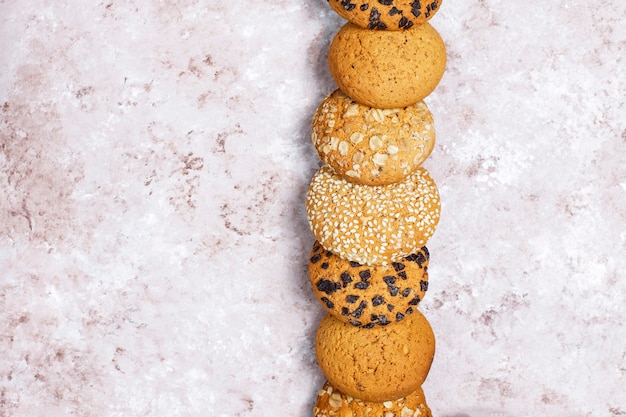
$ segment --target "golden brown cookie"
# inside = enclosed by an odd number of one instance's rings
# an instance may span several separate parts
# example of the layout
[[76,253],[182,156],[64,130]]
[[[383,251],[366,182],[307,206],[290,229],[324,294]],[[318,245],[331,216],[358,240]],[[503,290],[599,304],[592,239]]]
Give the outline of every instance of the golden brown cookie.
[[359,104],[337,89],[321,103],[313,117],[312,128],[312,139],[314,147],[320,159],[331,166],[338,174],[353,182],[369,185],[383,185],[400,181],[416,169],[432,152],[435,142],[435,132],[433,116],[423,101],[403,108],[389,109],[379,109]]
[[425,246],[413,254],[388,265],[365,266],[358,263],[345,260],[323,248],[319,243],[315,242],[309,260],[309,277],[314,293],[323,306],[338,319],[356,326],[370,328],[379,325],[387,325],[401,321],[409,314],[413,313],[428,289],[428,272],[429,252]]
[[375,402],[363,401],[342,393],[334,388],[327,381],[319,391],[313,411],[313,417],[432,417],[431,411],[426,402],[423,391],[421,387],[406,396],[393,401]]
[[334,172],[328,165],[323,165],[313,177],[306,195],[306,213],[313,234],[324,248],[347,260],[367,265],[384,265],[413,254],[425,245],[434,232],[439,220],[440,212],[440,203],[438,190],[433,180],[424,168],[420,167],[401,182],[378,186],[359,185],[348,181]]
[[370,329],[362,329],[339,320],[329,313],[323,318],[318,329],[316,339],[316,353],[319,366],[331,385],[343,393],[362,400],[375,402],[392,401],[404,397],[417,390],[427,377],[435,353],[435,338],[430,325],[424,316],[417,310],[402,321],[392,326],[377,326]]
[[414,26],[422,24],[430,19],[438,10],[441,4],[439,0],[431,1],[409,0],[329,0],[329,6],[345,19],[363,28],[378,30],[398,30],[409,29]]
[[328,55],[330,72],[341,90],[355,101],[374,108],[402,108],[416,103],[428,96],[436,87],[443,76],[446,63],[446,51],[444,43],[437,31],[428,23],[403,31],[375,31],[362,28],[351,23],[348,23],[341,28],[332,41]]

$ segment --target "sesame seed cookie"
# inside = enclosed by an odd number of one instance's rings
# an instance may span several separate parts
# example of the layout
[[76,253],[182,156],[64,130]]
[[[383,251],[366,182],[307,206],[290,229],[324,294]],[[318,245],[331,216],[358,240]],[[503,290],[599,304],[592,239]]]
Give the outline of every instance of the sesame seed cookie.
[[338,32],[331,43],[328,55],[330,73],[341,90],[354,100],[364,105],[381,109],[390,108],[401,108],[414,104],[428,96],[438,85],[444,73],[446,62],[446,51],[444,43],[438,32],[428,23],[403,31],[378,31],[365,29],[348,22]]
[[331,385],[340,391],[352,397],[374,402],[393,401],[406,396],[418,389],[426,379],[435,354],[435,339],[431,326],[422,313],[417,310],[402,321],[392,326],[377,326],[370,329],[364,329],[350,325],[328,314],[321,320],[316,337],[316,352],[318,364]]
[[360,1],[354,0],[329,0],[329,5],[343,18],[363,28],[378,30],[403,30],[412,28],[414,26],[422,24],[430,19],[439,9],[441,1],[437,0],[433,1],[407,0],[386,0],[370,1],[364,0]]
[[432,417],[432,413],[426,402],[424,394],[421,387],[406,396],[393,401],[375,402],[363,401],[342,393],[335,388],[327,381],[319,391],[313,411],[313,417],[419,417]]
[[320,159],[331,166],[338,174],[353,182],[370,185],[383,185],[400,181],[416,169],[432,152],[435,142],[435,131],[433,117],[426,104],[422,101],[404,108],[388,109],[379,109],[359,104],[337,89],[321,103],[313,117],[312,128],[312,139],[314,147]]
[[385,265],[411,255],[423,247],[435,231],[440,215],[440,204],[439,193],[434,181],[423,167],[419,167],[401,182],[378,186],[369,186],[352,183],[337,174],[327,165],[323,165],[313,177],[308,189],[305,202],[307,218],[313,234],[323,247],[344,259],[366,265]]
[[313,247],[309,261],[309,277],[314,293],[323,306],[338,319],[356,326],[370,328],[379,325],[387,325],[401,321],[408,315],[413,313],[428,289],[428,272],[429,252],[425,246],[413,254],[389,265],[365,266],[355,262],[347,261],[325,250],[317,241]]

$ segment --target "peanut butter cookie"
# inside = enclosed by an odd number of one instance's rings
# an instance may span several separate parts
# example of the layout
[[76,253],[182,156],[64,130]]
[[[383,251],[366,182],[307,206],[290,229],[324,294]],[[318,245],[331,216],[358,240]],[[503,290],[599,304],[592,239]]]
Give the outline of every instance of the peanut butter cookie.
[[406,396],[418,389],[427,377],[433,360],[435,349],[435,339],[430,325],[422,313],[417,310],[402,321],[392,326],[377,326],[370,329],[362,329],[339,320],[329,313],[323,318],[318,329],[316,339],[316,353],[319,366],[332,386],[347,395],[366,401],[378,402],[393,401]]
[[340,89],[355,101],[368,106],[381,109],[392,108],[400,108],[415,104],[429,95],[439,83],[444,73],[446,62],[446,51],[444,43],[437,31],[428,23],[403,31],[378,31],[365,29],[348,22],[338,31],[331,44],[328,55],[328,59],[330,72]]

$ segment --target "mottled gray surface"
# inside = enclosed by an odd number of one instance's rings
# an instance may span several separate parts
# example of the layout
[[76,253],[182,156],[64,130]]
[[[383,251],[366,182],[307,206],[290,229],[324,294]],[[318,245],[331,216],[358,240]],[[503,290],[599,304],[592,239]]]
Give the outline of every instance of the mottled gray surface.
[[[310,118],[323,97],[334,89],[324,58],[331,38],[342,23],[322,0],[302,1],[228,2],[111,0],[107,2],[0,0],[0,416],[308,416],[323,380],[313,355],[313,335],[323,312],[308,287],[306,263],[313,240],[304,217],[304,192],[319,163],[310,145]],[[421,306],[438,338],[437,356],[423,390],[436,417],[552,416],[615,417],[626,415],[626,109],[626,3],[621,0],[600,3],[549,1],[530,6],[523,2],[446,0],[432,22],[448,45],[448,69],[439,87],[426,101],[435,117],[439,143],[425,165],[439,185],[443,204],[440,225],[431,243],[430,290]]]

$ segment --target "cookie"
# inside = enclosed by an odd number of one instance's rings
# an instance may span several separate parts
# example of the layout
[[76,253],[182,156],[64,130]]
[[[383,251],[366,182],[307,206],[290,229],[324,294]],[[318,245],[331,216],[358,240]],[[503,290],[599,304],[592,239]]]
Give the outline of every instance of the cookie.
[[422,313],[417,310],[402,321],[392,326],[377,326],[370,329],[364,329],[350,325],[328,314],[321,320],[316,337],[316,352],[318,364],[331,385],[340,391],[352,397],[374,402],[393,401],[406,396],[418,389],[426,378],[433,360],[435,349],[435,339],[430,325]]
[[313,117],[312,128],[312,141],[319,158],[339,174],[352,182],[369,185],[383,185],[400,181],[416,169],[432,152],[435,142],[435,131],[433,117],[423,100],[403,108],[387,109],[379,109],[359,104],[337,89],[321,103]]
[[313,411],[313,417],[419,417],[432,417],[432,413],[426,402],[423,391],[421,387],[406,396],[393,401],[375,402],[363,401],[342,393],[334,388],[327,381],[319,391]]
[[360,1],[354,0],[329,0],[329,5],[343,18],[363,28],[374,30],[405,30],[424,23],[430,19],[438,10],[441,4],[439,0],[422,2],[418,0],[382,0],[372,1],[364,0]]
[[376,108],[402,108],[416,103],[428,96],[436,87],[442,78],[446,63],[446,51],[444,43],[437,31],[428,23],[403,31],[375,31],[362,28],[351,23],[346,23],[338,32],[331,43],[328,55],[328,60],[330,72],[340,89],[347,95],[361,104]]
[[325,308],[338,319],[356,326],[370,328],[379,325],[387,325],[401,321],[408,315],[412,313],[423,298],[428,288],[428,272],[429,252],[425,246],[413,254],[388,265],[365,266],[355,262],[347,261],[326,250],[317,241],[313,247],[309,261],[309,278],[316,297]]
[[323,165],[313,177],[306,195],[305,205],[307,218],[313,234],[323,247],[344,259],[366,265],[385,265],[411,255],[423,247],[434,232],[440,218],[440,207],[439,192],[433,180],[423,167],[418,168],[401,182],[378,186],[359,185],[348,181],[336,173],[327,165]]

